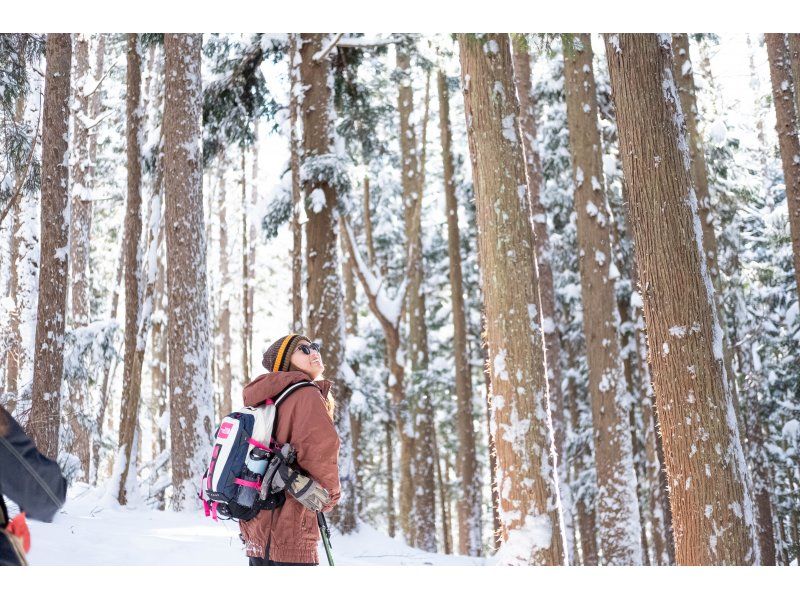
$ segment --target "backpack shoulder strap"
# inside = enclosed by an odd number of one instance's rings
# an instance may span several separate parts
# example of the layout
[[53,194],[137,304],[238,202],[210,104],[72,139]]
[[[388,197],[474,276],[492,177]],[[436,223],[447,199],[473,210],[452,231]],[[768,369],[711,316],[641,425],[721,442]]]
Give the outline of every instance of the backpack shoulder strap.
[[277,408],[279,404],[293,392],[298,389],[303,387],[310,386],[315,386],[313,382],[309,381],[303,381],[293,384],[288,387],[275,399],[274,403]]

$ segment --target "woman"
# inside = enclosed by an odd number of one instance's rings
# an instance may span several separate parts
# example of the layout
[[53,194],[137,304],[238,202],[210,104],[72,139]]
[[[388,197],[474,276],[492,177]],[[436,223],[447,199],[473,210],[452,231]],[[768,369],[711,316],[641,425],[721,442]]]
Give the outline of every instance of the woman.
[[[244,387],[244,406],[256,406],[278,395],[289,386],[304,380],[311,380],[315,385],[300,388],[283,400],[278,409],[274,431],[276,441],[289,444],[296,450],[296,465],[329,492],[329,501],[323,512],[330,511],[339,499],[340,487],[338,468],[339,439],[333,423],[333,399],[330,393],[331,382],[321,378],[325,368],[318,346],[303,335],[290,334],[275,341],[263,355],[262,365],[269,370]],[[307,509],[287,493],[286,502],[280,507],[271,511],[262,511],[253,519],[239,524],[250,565],[315,565],[319,563],[317,549],[320,533],[315,513]]]
[[[17,422],[4,408],[0,406],[0,565],[26,564],[24,554],[29,549],[30,539],[24,515],[42,521],[51,522],[55,514],[65,501],[67,483],[57,463],[42,455]],[[21,514],[9,521],[3,494],[20,506]]]

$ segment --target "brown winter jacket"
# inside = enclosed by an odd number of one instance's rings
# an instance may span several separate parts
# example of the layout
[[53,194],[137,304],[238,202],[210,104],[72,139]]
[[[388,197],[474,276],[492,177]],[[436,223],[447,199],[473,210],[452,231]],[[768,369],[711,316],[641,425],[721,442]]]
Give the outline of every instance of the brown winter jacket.
[[[332,509],[340,497],[338,465],[339,438],[326,408],[331,382],[326,380],[315,381],[315,386],[304,387],[295,391],[282,401],[278,408],[274,434],[277,442],[288,443],[297,451],[297,464],[329,492],[330,502],[325,511]],[[271,511],[262,511],[253,519],[239,524],[248,557],[268,558],[274,561],[298,563],[319,563],[317,545],[320,535],[316,515],[287,494],[284,506]],[[257,406],[269,398],[274,398],[290,385],[310,378],[306,373],[298,371],[265,373],[248,384],[243,391],[245,406]],[[265,555],[265,548],[269,542],[269,555]]]

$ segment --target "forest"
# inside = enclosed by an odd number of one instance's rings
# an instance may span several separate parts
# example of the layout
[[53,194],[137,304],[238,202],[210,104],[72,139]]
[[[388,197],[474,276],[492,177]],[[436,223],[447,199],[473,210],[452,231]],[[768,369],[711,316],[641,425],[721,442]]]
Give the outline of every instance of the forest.
[[[327,515],[342,564],[357,564],[359,550],[376,547],[366,563],[529,565],[798,565],[800,543],[800,33],[367,34],[355,33],[224,34],[2,33],[0,42],[0,404],[68,480],[67,501],[52,523],[32,522],[31,564],[110,563],[126,554],[103,544],[100,527],[144,536],[133,516],[198,535],[196,551],[173,557],[153,536],[151,562],[197,564],[202,547],[216,541],[214,557],[244,565],[238,526],[205,518],[199,494],[221,419],[243,407],[243,388],[267,370],[267,348],[292,332],[317,342],[333,400],[341,499]],[[388,550],[406,555],[393,561],[377,557]],[[11,517],[22,510],[6,497]]]

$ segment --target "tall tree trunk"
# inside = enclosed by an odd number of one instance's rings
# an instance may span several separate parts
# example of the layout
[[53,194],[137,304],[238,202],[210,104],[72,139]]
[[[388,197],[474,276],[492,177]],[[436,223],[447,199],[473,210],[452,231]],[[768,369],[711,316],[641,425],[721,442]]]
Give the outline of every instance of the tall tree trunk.
[[[575,497],[576,517],[576,526],[580,536],[581,556],[581,564],[585,566],[597,566],[599,562],[597,540],[596,512],[577,492]],[[581,430],[579,401],[583,404],[587,404],[587,398],[583,396],[579,397],[578,392],[584,392],[583,388],[579,389],[574,376],[567,373],[567,394],[569,398],[569,410],[573,432],[577,434]],[[582,468],[583,472],[592,465],[589,455],[580,455],[580,452],[588,452],[587,448],[582,451],[575,451],[579,455],[573,461],[573,466],[570,470],[577,476]],[[571,345],[567,344],[567,353],[568,363],[574,363],[576,351],[571,349]]]
[[536,142],[536,120],[534,99],[532,93],[531,68],[528,44],[522,35],[512,35],[512,42],[515,82],[520,105],[520,127],[525,159],[526,177],[530,202],[530,217],[533,229],[539,278],[539,297],[545,341],[548,388],[557,457],[560,497],[562,501],[568,556],[574,553],[573,540],[572,501],[568,481],[566,458],[566,430],[562,391],[561,354],[561,344],[556,324],[556,312],[555,293],[550,255],[550,247],[546,214],[541,199],[541,164]]
[[467,343],[467,330],[463,291],[457,199],[455,189],[455,170],[451,148],[452,140],[449,118],[449,93],[445,73],[439,70],[438,79],[440,130],[445,189],[445,203],[448,231],[449,272],[450,278],[454,332],[454,352],[456,376],[458,450],[456,457],[458,476],[461,482],[461,491],[458,502],[459,542],[458,553],[474,556],[480,556],[482,543],[481,532],[482,528],[481,481],[477,465],[473,421],[471,372]]
[[119,504],[127,504],[131,493],[136,491],[136,451],[138,443],[139,408],[141,397],[141,376],[142,360],[137,358],[139,351],[138,343],[139,325],[142,308],[141,251],[142,218],[141,171],[141,150],[140,143],[142,114],[140,110],[141,94],[141,50],[138,34],[127,34],[126,127],[127,149],[127,194],[125,226],[125,351],[118,449],[118,454],[115,468],[120,472],[118,494]]
[[304,330],[303,319],[302,275],[303,268],[302,251],[302,229],[300,225],[300,217],[302,194],[300,175],[301,149],[299,145],[297,129],[299,92],[297,88],[300,71],[297,65],[297,43],[298,39],[297,34],[290,34],[289,66],[290,82],[289,110],[290,114],[290,160],[291,172],[292,210],[291,227],[293,242],[292,265],[292,314],[293,330]]
[[673,54],[673,75],[678,90],[686,128],[686,133],[691,163],[691,176],[696,196],[703,235],[703,246],[707,268],[714,282],[718,278],[717,255],[717,244],[712,217],[707,169],[702,140],[698,130],[698,115],[693,70],[690,56],[688,35],[684,33],[672,34]]
[[250,381],[253,356],[253,351],[252,347],[255,281],[255,253],[257,233],[255,220],[248,218],[250,210],[256,206],[258,201],[257,189],[258,167],[258,133],[256,124],[256,139],[252,147],[251,168],[250,198],[248,198],[245,183],[246,155],[243,149],[242,162],[242,279],[243,283],[242,296],[242,326],[241,330],[242,358],[242,387]]
[[[330,182],[313,175],[303,181],[305,196],[310,200],[312,195],[324,197],[324,206],[317,203],[310,210],[307,228],[308,306],[309,337],[322,343],[325,351],[326,378],[332,380],[338,391],[335,422],[341,442],[339,461],[342,497],[332,518],[341,532],[346,534],[356,530],[354,478],[352,472],[349,402],[350,390],[346,384],[343,367],[344,339],[341,281],[337,270],[338,262],[337,192]],[[330,155],[332,146],[332,101],[328,78],[330,71],[330,56],[314,59],[328,41],[325,34],[302,34],[300,80],[305,92],[302,102],[304,171],[319,174],[318,161]]]
[[410,57],[405,48],[397,47],[397,66],[400,73],[398,96],[398,105],[400,116],[401,160],[403,166],[401,178],[404,208],[406,238],[415,258],[409,263],[409,279],[407,296],[408,324],[408,351],[411,363],[411,391],[407,397],[414,429],[414,440],[412,444],[414,488],[410,534],[411,544],[429,552],[436,552],[436,522],[435,467],[430,452],[434,439],[434,415],[428,383],[428,350],[425,297],[423,288],[424,272],[421,232],[421,205],[424,188],[426,143],[430,84],[429,76],[426,88],[425,111],[422,120],[422,139],[418,147],[415,129],[412,124],[413,98],[411,82]]
[[67,295],[68,245],[69,223],[65,218],[68,202],[68,125],[72,50],[70,34],[47,34],[42,143],[40,265],[37,319],[34,353],[34,374],[32,388],[32,405],[27,430],[40,451],[49,458],[56,459],[59,447],[59,424],[63,367],[65,312]]
[[[345,335],[350,336],[358,336],[358,317],[356,297],[356,284],[353,270],[354,266],[354,260],[348,253],[344,239],[346,232],[340,224],[340,250],[342,255],[349,257],[342,263],[342,272],[344,281],[345,299],[343,308],[344,313]],[[361,429],[361,413],[354,413],[351,409],[350,414],[350,422],[352,449],[352,457],[354,481],[355,486],[356,516],[360,515],[362,506],[361,499],[363,495],[360,472],[360,461],[361,455],[360,451]],[[349,364],[356,377],[359,373],[359,362]]]
[[788,33],[787,35],[788,49],[790,54],[790,58],[792,74],[795,85],[794,93],[796,113],[800,118],[800,90],[797,89],[800,79],[800,33]]
[[[10,267],[8,296],[14,301],[14,307],[9,313],[9,337],[5,365],[5,408],[13,414],[17,399],[19,373],[23,363],[24,353],[20,323],[22,307],[20,276],[21,266],[20,262],[24,242],[22,238],[23,197],[20,197],[13,207],[10,241],[9,256]],[[19,126],[24,124],[25,118],[26,98],[25,94],[20,94],[16,101],[15,123]],[[25,58],[25,50],[28,38],[23,37],[19,50],[19,54],[22,68],[27,69]],[[36,145],[39,131],[35,129],[33,133],[32,149]],[[21,177],[26,175],[22,172],[15,172],[18,184]]]
[[[91,183],[89,172],[89,146],[87,124],[89,117],[89,99],[86,95],[86,78],[90,75],[89,56],[89,37],[79,33],[74,40],[75,64],[75,79],[73,87],[73,133],[72,144],[75,157],[73,161],[70,218],[70,246],[71,326],[77,328],[88,325],[91,319],[89,301],[89,253],[92,218]],[[70,383],[70,397],[67,412],[72,435],[70,451],[80,459],[83,480],[88,482],[90,466],[89,426],[85,414],[89,412],[88,377]]]
[[[250,289],[254,282],[249,277],[249,264],[250,244],[248,210],[249,211],[247,188],[247,151],[242,147],[241,160],[241,253],[242,312],[241,340],[242,370],[241,384],[243,388],[250,380],[250,370],[252,358],[249,343],[250,332],[249,327],[248,316],[250,309]],[[257,168],[254,161],[253,167]]]
[[442,524],[442,551],[446,554],[453,554],[453,542],[447,505],[449,500],[446,482],[442,475],[438,439],[436,434],[434,434],[433,453],[433,459],[435,463],[435,467],[437,483],[439,490],[440,512]]
[[[152,402],[155,406],[155,431],[154,438],[156,455],[162,454],[167,448],[167,435],[164,426],[164,416],[166,409],[168,397],[167,388],[167,337],[165,333],[166,325],[166,294],[167,290],[164,245],[165,230],[162,226],[160,233],[158,260],[153,301],[154,309],[151,332],[152,336],[151,386]],[[163,509],[165,505],[164,492],[160,491],[156,497],[159,508]]]
[[597,511],[601,549],[604,564],[633,565],[642,563],[640,522],[628,416],[625,401],[624,380],[619,341],[619,315],[615,298],[614,280],[617,276],[611,244],[609,210],[605,195],[595,82],[592,69],[592,53],[589,33],[572,36],[572,47],[565,43],[565,86],[570,147],[572,159],[574,187],[574,207],[577,218],[577,232],[580,254],[579,258],[584,315],[583,324],[589,373],[589,391],[591,396],[598,489]]
[[396,534],[396,516],[394,494],[393,442],[392,439],[392,422],[388,417],[384,424],[385,446],[384,444],[387,481],[386,482],[387,496],[386,500],[387,508],[387,519],[388,533],[390,537],[394,538]]
[[513,81],[513,70],[508,36],[501,34],[479,36],[459,34],[459,42],[468,136],[476,195],[479,249],[486,309],[486,331],[491,363],[493,420],[499,467],[500,509],[508,551],[504,558],[535,564],[564,564],[564,540],[544,362],[544,341],[540,321],[537,273],[533,234],[530,224],[523,149],[519,141],[518,104]]
[[793,90],[796,83],[793,76],[784,33],[770,33],[765,35],[776,115],[776,126],[784,174],[787,204],[792,244],[796,284],[800,294],[800,158],[800,142],[798,138],[798,117]]
[[177,510],[188,508],[196,502],[199,480],[209,452],[213,411],[208,364],[210,346],[209,339],[210,334],[206,278],[206,241],[204,231],[202,188],[202,155],[200,121],[202,103],[200,71],[202,36],[197,34],[165,34],[165,105],[164,118],[166,233],[167,248],[168,320],[170,419],[173,493],[173,503]]
[[220,415],[223,417],[232,411],[232,386],[231,351],[232,347],[231,336],[231,319],[230,296],[224,289],[231,289],[232,283],[230,273],[230,261],[225,181],[226,162],[223,157],[219,162],[218,177],[219,181],[218,198],[219,254],[220,283],[223,290],[218,296],[220,302],[218,314],[218,323],[221,345],[218,355],[220,374],[219,382],[221,387],[220,402]]
[[632,318],[634,322],[634,347],[638,357],[641,379],[640,388],[641,396],[642,428],[644,432],[645,472],[648,489],[648,502],[655,560],[655,565],[669,565],[674,563],[674,548],[671,531],[671,520],[669,516],[669,505],[667,493],[666,477],[661,475],[663,469],[658,450],[658,438],[653,409],[653,395],[646,350],[646,344],[643,325],[639,328],[640,314],[638,306],[634,306]]
[[700,219],[690,173],[690,157],[684,134],[683,116],[673,74],[670,36],[650,34],[606,34],[606,49],[616,108],[623,170],[629,189],[629,216],[643,301],[651,366],[668,475],[678,564],[690,565],[759,563],[753,508],[731,391],[725,374],[722,331],[717,313],[714,291],[704,256]]

